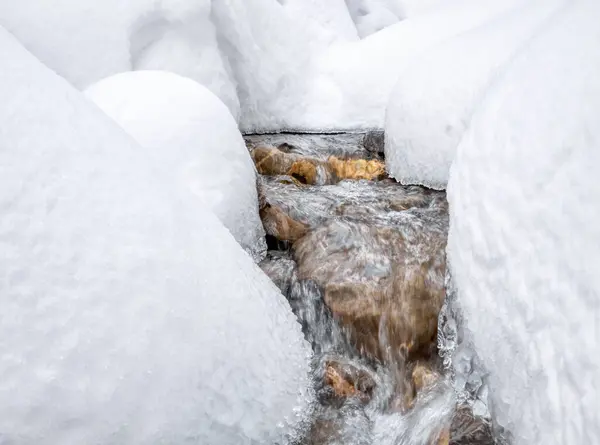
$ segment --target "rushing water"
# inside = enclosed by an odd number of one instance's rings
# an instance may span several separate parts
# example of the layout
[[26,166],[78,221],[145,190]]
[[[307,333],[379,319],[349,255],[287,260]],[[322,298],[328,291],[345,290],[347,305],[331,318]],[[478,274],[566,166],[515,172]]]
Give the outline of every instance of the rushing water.
[[[487,422],[473,417],[470,405],[465,404],[458,409],[454,390],[436,347],[438,316],[445,297],[445,249],[448,226],[448,209],[444,193],[413,186],[402,186],[390,179],[376,180],[340,179],[326,171],[326,163],[317,185],[307,185],[285,174],[261,175],[258,184],[263,222],[267,231],[270,250],[261,267],[287,298],[314,350],[313,377],[318,402],[311,425],[297,444],[302,445],[399,445],[494,444]],[[341,159],[382,159],[379,135],[364,142],[361,134],[317,135],[281,135],[249,135],[246,142],[251,150],[262,145],[279,146],[282,153],[325,161],[331,156]]]

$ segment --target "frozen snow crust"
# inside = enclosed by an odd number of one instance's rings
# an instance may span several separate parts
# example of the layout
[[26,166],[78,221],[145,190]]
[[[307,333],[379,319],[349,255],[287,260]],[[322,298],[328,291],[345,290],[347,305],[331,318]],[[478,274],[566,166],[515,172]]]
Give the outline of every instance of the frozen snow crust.
[[600,50],[599,3],[594,0],[572,2],[552,19],[510,66],[505,75],[491,90],[460,145],[451,171],[448,192],[451,221],[448,250],[449,262],[468,329],[478,353],[487,369],[493,413],[498,422],[513,432],[516,444],[573,444],[600,443],[599,393],[598,378],[600,371],[599,340],[600,246],[600,185],[597,174],[600,167]]
[[502,73],[505,65],[534,32],[562,4],[561,0],[535,0],[502,15],[487,24],[448,40],[415,59],[400,75],[389,101],[386,114],[385,135],[386,166],[391,175],[403,184],[417,184],[436,189],[446,189],[449,171],[459,143],[471,119],[473,112],[490,83]]
[[0,123],[0,347],[0,443],[43,445],[194,443],[210,444],[275,443],[306,410],[310,350],[285,299],[211,212],[190,204],[186,197],[169,194],[169,186],[153,171],[145,150],[72,87],[25,51],[11,35],[0,27]]
[[114,75],[93,85],[85,91],[86,95],[133,137],[139,144],[148,149],[148,155],[164,183],[191,192],[199,198],[198,205],[210,208],[230,231],[243,248],[258,262],[266,251],[265,233],[258,212],[258,201],[256,185],[256,170],[235,121],[225,105],[206,88],[193,81],[169,72],[149,71],[136,71]]

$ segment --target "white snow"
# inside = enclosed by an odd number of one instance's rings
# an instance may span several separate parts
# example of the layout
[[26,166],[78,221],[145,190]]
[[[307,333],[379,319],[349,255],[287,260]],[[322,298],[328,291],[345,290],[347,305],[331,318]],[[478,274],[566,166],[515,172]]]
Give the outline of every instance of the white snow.
[[594,0],[573,1],[539,32],[533,41],[511,64],[504,77],[493,86],[460,145],[451,171],[448,189],[451,223],[448,250],[449,263],[470,336],[487,370],[493,414],[499,423],[509,428],[515,436],[514,444],[585,444],[600,443],[599,393],[600,357],[598,353],[600,317],[600,276],[597,271],[600,260],[600,183],[597,175],[600,168],[600,26],[600,4]]
[[404,19],[435,10],[437,8],[453,3],[455,0],[346,0],[346,4],[355,23],[361,37],[365,37]]
[[199,198],[197,205],[209,208],[216,214],[244,249],[258,262],[266,251],[265,233],[258,212],[258,201],[256,185],[256,170],[234,119],[224,104],[206,88],[189,79],[168,72],[152,71],[136,71],[114,75],[93,85],[85,91],[86,95],[133,137],[147,152],[162,182],[191,192]]
[[29,445],[197,443],[212,444],[275,443],[306,410],[310,349],[285,299],[211,212],[170,191],[162,176],[153,173],[145,150],[70,85],[26,52],[10,34],[0,27],[0,213],[0,442]]
[[47,65],[80,89],[108,76],[125,71],[140,69],[169,70],[193,79],[206,86],[226,103],[234,116],[238,117],[239,105],[235,85],[231,78],[227,61],[221,57],[214,28],[210,19],[211,0],[102,0],[54,0],[50,2],[39,0],[21,0],[15,1],[0,1],[0,24],[15,35],[23,45]]
[[561,0],[536,0],[514,10],[483,26],[453,38],[433,48],[414,61],[400,74],[395,88],[390,97],[386,113],[385,138],[386,166],[391,175],[404,184],[418,184],[437,189],[446,189],[450,166],[461,138],[470,121],[473,112],[487,86],[502,72],[506,63],[549,16],[562,4]]
[[[522,0],[507,0],[500,2],[465,0],[455,0],[451,5],[398,23],[355,43],[335,44],[314,56],[305,85],[307,91],[302,96],[303,102],[297,101],[294,107],[282,108],[278,114],[286,116],[284,120],[294,128],[335,130],[339,128],[357,130],[384,127],[385,113],[389,98],[400,73],[412,63],[415,58],[434,46],[454,36],[479,26],[517,7]],[[247,122],[244,118],[241,125],[246,129]]]
[[313,39],[317,39],[325,44],[329,44],[333,42],[358,40],[358,33],[349,11],[344,0],[278,0],[283,6],[286,13],[293,18],[305,22],[306,30],[307,34]]

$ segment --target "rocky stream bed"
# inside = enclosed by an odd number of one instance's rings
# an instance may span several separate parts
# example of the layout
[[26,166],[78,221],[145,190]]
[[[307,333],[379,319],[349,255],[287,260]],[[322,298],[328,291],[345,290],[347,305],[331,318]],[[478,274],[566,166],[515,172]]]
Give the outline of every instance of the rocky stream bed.
[[495,444],[491,427],[486,419],[474,415],[470,405],[457,402],[447,371],[438,353],[437,337],[439,316],[445,297],[445,250],[448,228],[448,208],[445,193],[416,186],[403,186],[386,176],[383,155],[383,133],[373,132],[365,134],[310,135],[306,134],[247,135],[246,142],[259,173],[258,186],[261,218],[266,231],[269,251],[261,267],[288,299],[315,354],[313,375],[318,404],[299,445],[355,445],[380,444],[398,445]]

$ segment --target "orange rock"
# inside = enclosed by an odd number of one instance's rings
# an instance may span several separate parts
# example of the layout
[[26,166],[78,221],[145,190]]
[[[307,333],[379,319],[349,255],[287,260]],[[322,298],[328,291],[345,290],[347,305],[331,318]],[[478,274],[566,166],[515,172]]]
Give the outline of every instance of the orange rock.
[[281,151],[274,147],[263,146],[261,145],[252,150],[251,154],[257,169],[258,173],[265,175],[285,175],[299,158],[297,155],[288,154]]
[[305,159],[300,159],[294,162],[286,173],[286,174],[295,178],[301,182],[301,183],[314,185],[318,183],[319,176],[318,171],[319,162],[315,160],[308,158],[303,158]]
[[375,382],[369,373],[349,363],[343,363],[336,361],[330,360],[325,363],[325,384],[331,387],[337,397],[345,398],[350,397],[358,397],[363,403],[367,403],[370,399],[375,386]]
[[385,171],[385,164],[378,160],[352,159],[341,159],[333,156],[328,159],[327,164],[338,179],[338,180],[349,179],[356,179],[375,180],[384,178],[386,174]]
[[278,207],[267,204],[260,209],[260,216],[267,234],[271,235],[282,241],[287,241],[294,242],[303,237],[306,233],[308,229],[308,226],[293,219]]

